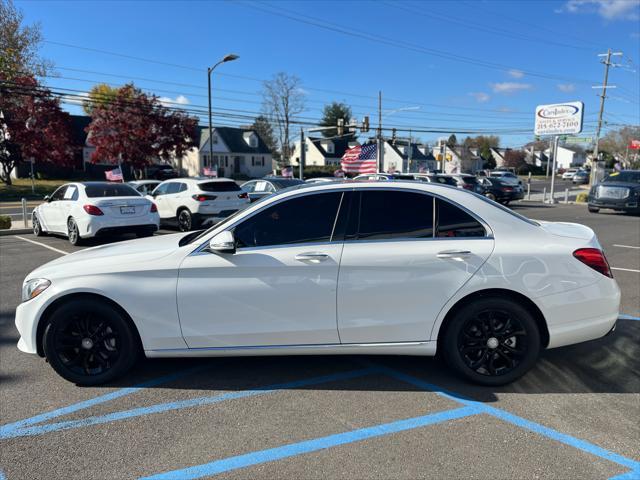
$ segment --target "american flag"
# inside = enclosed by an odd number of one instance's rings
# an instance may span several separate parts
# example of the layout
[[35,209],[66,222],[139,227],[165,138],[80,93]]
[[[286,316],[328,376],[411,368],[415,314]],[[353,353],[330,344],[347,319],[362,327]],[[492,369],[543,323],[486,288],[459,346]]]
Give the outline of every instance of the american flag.
[[120,167],[117,168],[109,171],[105,171],[105,175],[107,180],[110,181],[123,181],[123,175]]
[[203,172],[204,176],[213,177],[217,177],[217,169],[205,166],[203,170]]
[[377,144],[369,144],[362,146],[356,146],[346,151],[341,160],[341,166],[343,171],[347,173],[358,173],[362,174],[367,173],[377,173]]
[[282,177],[291,178],[293,178],[293,169],[291,166],[287,166],[282,168],[281,173]]

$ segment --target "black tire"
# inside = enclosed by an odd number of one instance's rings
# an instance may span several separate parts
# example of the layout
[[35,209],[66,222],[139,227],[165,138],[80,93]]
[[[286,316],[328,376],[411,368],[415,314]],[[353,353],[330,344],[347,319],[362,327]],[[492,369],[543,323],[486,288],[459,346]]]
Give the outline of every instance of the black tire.
[[46,235],[42,228],[42,226],[38,218],[34,213],[32,216],[32,227],[34,236],[38,237]]
[[182,232],[186,232],[191,231],[194,227],[194,219],[192,214],[189,209],[185,208],[179,210],[177,214],[177,219],[178,229]]
[[493,297],[476,300],[460,309],[446,327],[442,340],[442,353],[448,365],[465,378],[482,385],[495,386],[507,384],[524,375],[536,362],[541,348],[540,333],[535,320],[528,310],[512,300]]
[[600,209],[600,208],[589,206],[588,207],[588,211],[591,213],[599,213]]
[[135,364],[140,352],[139,342],[128,322],[121,313],[106,303],[90,299],[81,299],[63,304],[52,314],[44,331],[43,346],[46,358],[52,367],[60,376],[73,383],[86,386],[103,384],[122,376]]
[[82,239],[80,236],[78,227],[74,219],[70,217],[67,222],[67,232],[68,240],[72,245],[77,246],[82,244]]
[[493,193],[489,192],[488,192],[484,194],[485,197],[491,200],[496,201],[496,197]]

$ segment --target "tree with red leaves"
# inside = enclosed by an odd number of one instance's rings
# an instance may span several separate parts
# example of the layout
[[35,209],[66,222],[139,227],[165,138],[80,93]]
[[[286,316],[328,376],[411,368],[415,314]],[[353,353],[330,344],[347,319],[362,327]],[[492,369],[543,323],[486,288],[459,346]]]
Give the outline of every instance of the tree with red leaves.
[[164,107],[155,96],[147,95],[131,83],[118,89],[116,96],[102,103],[96,103],[91,111],[92,121],[87,128],[90,143],[96,147],[91,160],[106,163],[127,163],[138,170],[160,158],[167,161],[173,157],[181,158],[189,149],[195,147],[197,120],[180,111]]
[[521,169],[527,165],[525,160],[526,156],[524,152],[520,150],[507,150],[504,155],[504,166],[515,169],[516,173],[520,173]]
[[60,109],[59,100],[53,97],[48,89],[41,87],[33,77],[15,77],[9,80],[4,75],[0,75],[0,162],[1,166],[0,179],[7,185],[11,185],[11,173],[20,161],[32,160],[37,163],[52,163],[62,166],[71,166],[73,162],[73,147],[69,114]]

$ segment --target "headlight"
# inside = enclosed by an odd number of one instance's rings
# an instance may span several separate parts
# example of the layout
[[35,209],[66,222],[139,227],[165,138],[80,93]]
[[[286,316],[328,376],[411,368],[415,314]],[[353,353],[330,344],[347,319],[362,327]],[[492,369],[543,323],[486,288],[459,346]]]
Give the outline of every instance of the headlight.
[[34,298],[40,294],[45,290],[51,285],[50,281],[46,279],[33,279],[27,281],[23,284],[22,291],[22,302],[24,302]]

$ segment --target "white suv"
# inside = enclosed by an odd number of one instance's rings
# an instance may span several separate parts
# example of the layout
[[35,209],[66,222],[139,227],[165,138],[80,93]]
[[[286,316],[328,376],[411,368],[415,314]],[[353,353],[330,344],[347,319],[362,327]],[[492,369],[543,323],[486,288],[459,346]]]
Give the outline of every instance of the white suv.
[[242,191],[233,180],[224,178],[215,179],[203,178],[175,178],[163,182],[155,188],[150,196],[156,204],[162,223],[177,223],[178,228],[182,231],[188,231],[224,218],[243,208],[250,203],[247,193]]

